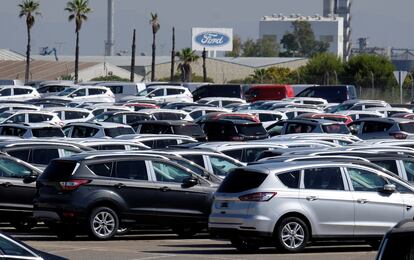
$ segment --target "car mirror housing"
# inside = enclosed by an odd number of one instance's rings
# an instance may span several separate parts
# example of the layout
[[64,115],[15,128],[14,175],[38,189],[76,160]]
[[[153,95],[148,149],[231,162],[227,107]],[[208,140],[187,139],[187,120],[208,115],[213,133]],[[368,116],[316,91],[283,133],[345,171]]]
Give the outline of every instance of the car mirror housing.
[[29,175],[25,177],[24,176],[23,183],[27,184],[32,183],[36,181],[38,177],[37,175],[32,174],[30,175]]
[[386,193],[394,193],[396,190],[396,186],[393,184],[385,184],[383,187],[382,191]]
[[185,179],[183,182],[183,187],[187,188],[192,187],[198,184],[198,179],[194,177],[192,177]]

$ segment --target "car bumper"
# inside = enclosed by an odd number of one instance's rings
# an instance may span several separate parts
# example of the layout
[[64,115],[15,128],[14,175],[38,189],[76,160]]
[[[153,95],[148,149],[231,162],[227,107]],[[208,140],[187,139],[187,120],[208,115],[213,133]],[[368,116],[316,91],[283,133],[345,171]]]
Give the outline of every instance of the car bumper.
[[268,240],[268,239],[273,237],[273,233],[271,232],[264,232],[252,230],[244,230],[229,228],[211,228],[210,226],[209,231],[211,235],[220,238],[228,239],[237,238],[246,238],[256,240]]

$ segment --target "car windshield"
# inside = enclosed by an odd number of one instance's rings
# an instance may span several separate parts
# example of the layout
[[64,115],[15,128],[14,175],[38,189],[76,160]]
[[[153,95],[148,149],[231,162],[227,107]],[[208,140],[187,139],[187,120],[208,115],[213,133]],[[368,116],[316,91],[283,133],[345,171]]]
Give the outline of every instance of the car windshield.
[[343,124],[331,124],[327,125],[323,125],[322,127],[325,133],[332,133],[345,134],[349,134],[350,132],[348,128]]
[[60,96],[67,96],[72,93],[72,92],[76,90],[76,88],[68,88],[64,90],[57,95]]
[[106,136],[113,137],[115,137],[121,135],[131,134],[135,134],[134,130],[132,128],[126,127],[119,127],[115,128],[106,128],[105,131]]
[[177,126],[174,126],[174,133],[180,135],[199,136],[204,135],[204,133],[199,125],[181,125]]
[[60,128],[58,128],[46,127],[48,128],[44,128],[32,129],[33,136],[36,137],[40,138],[43,137],[65,137],[64,133],[63,132]]
[[412,133],[414,133],[414,123],[400,123],[399,125],[401,130],[405,132]]
[[138,93],[137,92],[137,96],[146,96],[155,89],[151,88],[148,88],[146,89],[145,89],[141,91]]

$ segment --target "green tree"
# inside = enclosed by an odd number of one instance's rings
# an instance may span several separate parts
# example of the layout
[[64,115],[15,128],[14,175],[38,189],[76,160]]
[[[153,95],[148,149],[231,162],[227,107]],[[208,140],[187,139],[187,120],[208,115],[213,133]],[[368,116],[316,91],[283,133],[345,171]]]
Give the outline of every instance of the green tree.
[[35,17],[36,15],[40,15],[39,8],[39,3],[35,1],[29,0],[25,0],[20,4],[18,5],[19,9],[20,7],[19,18],[26,17],[27,37],[26,59],[25,78],[25,83],[29,82],[30,64],[31,41],[31,28],[34,26],[35,22]]
[[271,80],[271,83],[284,84],[288,84],[295,83],[297,80],[296,72],[295,72],[288,68],[282,67],[271,67],[266,70]]
[[106,76],[102,76],[91,79],[91,81],[112,81],[123,82],[127,82],[131,80],[127,78],[123,78],[116,75],[108,75]]
[[374,83],[374,88],[379,88],[384,89],[390,86],[396,85],[395,78],[394,80],[393,72],[395,68],[391,61],[388,58],[381,56],[369,54],[363,54],[352,57],[348,62],[345,67],[345,77],[348,81],[352,81],[356,85],[365,88],[369,87],[371,88]]
[[316,54],[326,52],[329,48],[329,43],[322,41],[316,41],[314,33],[309,22],[305,21],[294,21],[292,23],[293,31],[290,33],[286,33],[282,39],[281,38],[281,43],[286,50],[281,56],[299,56],[310,57]]
[[192,80],[192,70],[191,63],[195,62],[196,61],[200,58],[191,48],[185,48],[178,52],[177,52],[176,56],[179,57],[180,61],[178,68],[180,70],[181,74],[181,81],[184,82],[191,82]]
[[268,70],[264,68],[260,69],[258,69],[254,70],[254,73],[250,75],[252,82],[257,83],[266,83],[270,80],[270,76]]
[[237,57],[241,56],[242,46],[242,42],[240,36],[236,35],[233,38],[233,50],[231,51],[225,52],[225,56],[228,57]]
[[266,38],[259,39],[255,41],[251,39],[247,39],[242,45],[243,52],[242,56],[247,57],[277,57],[279,53],[279,45],[274,39],[269,37],[264,37]]
[[322,54],[317,54],[309,60],[307,64],[299,69],[299,73],[301,78],[305,83],[312,84],[318,84],[322,85],[327,84],[338,84],[344,70],[344,65],[341,59],[333,54],[327,53],[320,53]]
[[76,45],[75,54],[75,83],[79,82],[78,81],[79,59],[79,33],[81,29],[83,22],[88,20],[87,14],[91,13],[92,9],[88,6],[88,0],[74,0],[67,2],[67,5],[64,11],[68,11],[70,14],[68,18],[69,21],[75,20]]
[[158,14],[156,13],[151,13],[151,17],[150,22],[152,29],[152,35],[153,33],[152,42],[152,54],[151,73],[151,81],[154,81],[155,79],[155,65],[156,47],[156,34],[159,30],[160,29],[160,25],[158,19]]

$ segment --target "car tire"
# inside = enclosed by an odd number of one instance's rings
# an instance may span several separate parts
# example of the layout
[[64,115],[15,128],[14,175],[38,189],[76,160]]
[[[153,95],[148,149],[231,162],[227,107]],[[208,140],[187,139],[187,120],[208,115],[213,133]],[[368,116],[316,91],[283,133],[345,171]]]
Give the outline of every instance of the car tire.
[[118,216],[115,211],[110,208],[106,207],[99,207],[92,210],[89,216],[88,222],[88,226],[89,236],[94,239],[102,240],[106,240],[110,239],[116,235],[119,227],[119,220]]
[[178,227],[174,227],[172,228],[173,232],[177,234],[180,238],[191,238],[195,236],[200,230],[197,228],[190,226],[186,227],[182,226]]
[[288,217],[283,219],[280,223],[276,228],[275,233],[276,243],[277,241],[276,247],[281,250],[287,252],[295,253],[300,252],[305,248],[309,239],[309,233],[308,228],[304,221],[299,218],[295,217]]
[[21,232],[25,232],[29,231],[34,227],[37,225],[37,221],[33,219],[19,219],[21,220],[11,221],[10,223],[17,231]]
[[239,252],[244,253],[254,253],[258,251],[260,247],[258,243],[254,241],[242,239],[240,238],[234,238],[230,240],[230,241],[233,247],[235,247]]

